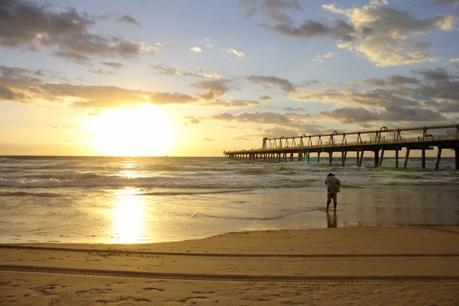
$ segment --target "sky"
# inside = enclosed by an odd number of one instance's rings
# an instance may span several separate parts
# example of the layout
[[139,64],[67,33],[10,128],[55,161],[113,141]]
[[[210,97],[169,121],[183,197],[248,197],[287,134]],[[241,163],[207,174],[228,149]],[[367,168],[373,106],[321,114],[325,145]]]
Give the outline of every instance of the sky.
[[0,155],[122,155],[221,156],[224,150],[261,147],[262,138],[373,129],[459,123],[459,0],[337,1],[262,0],[210,0],[50,1],[0,0]]

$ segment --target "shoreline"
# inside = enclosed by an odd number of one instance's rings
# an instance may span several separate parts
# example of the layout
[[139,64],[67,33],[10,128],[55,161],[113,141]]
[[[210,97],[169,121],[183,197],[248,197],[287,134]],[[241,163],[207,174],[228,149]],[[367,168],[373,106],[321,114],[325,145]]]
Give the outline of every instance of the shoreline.
[[[264,229],[260,230],[256,229],[252,230],[232,231],[201,238],[145,243],[107,243],[39,242],[12,243],[6,242],[0,242],[0,249],[18,248],[27,249],[48,249],[58,251],[63,251],[67,250],[72,251],[108,251],[113,250],[113,251],[152,252],[158,252],[167,253],[171,250],[181,250],[186,254],[190,251],[183,249],[189,246],[206,249],[205,255],[219,248],[215,244],[242,238],[247,239],[258,239],[265,236],[270,236],[276,239],[281,239],[283,235],[302,235],[301,239],[311,239],[313,235],[318,234],[320,239],[337,239],[337,241],[333,241],[336,249],[342,248],[348,241],[346,235],[350,234],[368,237],[365,232],[371,235],[384,233],[385,234],[392,234],[402,232],[412,232],[414,238],[417,234],[417,231],[421,229],[450,233],[459,235],[459,225],[446,225],[442,224],[436,225],[429,224],[421,225],[395,225],[376,224],[363,226],[355,225],[347,225],[342,227],[320,228]],[[231,254],[237,254],[241,246],[245,245],[239,241],[233,248],[225,248],[231,250]],[[307,241],[312,244],[312,250],[308,244],[308,254],[318,247],[317,240]],[[276,240],[271,246],[279,244],[282,240]],[[258,250],[266,248],[262,245],[258,245]],[[329,209],[330,214],[333,214],[333,209]],[[388,247],[385,243],[383,247]],[[459,255],[459,246],[457,249]],[[285,255],[290,254],[287,251]],[[299,250],[305,250],[301,248]]]

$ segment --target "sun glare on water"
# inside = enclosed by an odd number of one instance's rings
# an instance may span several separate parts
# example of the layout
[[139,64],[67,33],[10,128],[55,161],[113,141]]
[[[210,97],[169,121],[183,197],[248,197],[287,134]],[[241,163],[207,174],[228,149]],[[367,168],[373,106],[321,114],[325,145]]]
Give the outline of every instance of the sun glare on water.
[[167,115],[156,107],[150,105],[147,105],[135,108],[129,108],[106,110],[94,116],[88,121],[89,141],[98,154],[113,156],[158,156],[167,154],[174,143],[174,133],[172,125]]

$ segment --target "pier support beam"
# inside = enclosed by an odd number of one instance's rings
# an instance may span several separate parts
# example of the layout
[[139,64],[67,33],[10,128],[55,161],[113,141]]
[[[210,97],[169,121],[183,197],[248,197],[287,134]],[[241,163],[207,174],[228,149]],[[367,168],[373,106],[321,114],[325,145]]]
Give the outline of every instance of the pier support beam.
[[458,170],[459,170],[459,148],[455,148],[454,151],[455,149],[455,169]]
[[[439,168],[441,158],[442,148],[440,147],[438,147],[437,158],[435,168],[435,170],[438,170]],[[457,154],[456,156],[456,163],[457,161]]]
[[395,162],[396,168],[399,168],[399,151],[397,148],[395,151]]
[[310,163],[310,152],[309,151],[305,154],[307,154],[307,162]]
[[379,167],[382,167],[383,157],[384,159],[384,154],[385,150],[383,148],[381,151],[381,155],[379,161]]
[[329,153],[329,164],[332,164],[333,157],[333,153],[331,150]]
[[426,162],[425,153],[425,149],[423,149],[425,148],[421,149],[422,155],[422,169],[425,169]]
[[322,152],[318,151],[318,154],[317,163],[320,163],[320,153]]
[[364,154],[365,151],[363,149],[360,154],[360,158],[358,166],[361,167],[362,165]]
[[379,150],[375,150],[374,153],[374,161],[375,167],[376,169],[379,165]]
[[409,156],[410,150],[408,147],[406,150],[406,155],[404,163],[404,168],[408,168],[407,167]]
[[303,161],[303,152],[299,152],[298,155],[298,161]]
[[356,165],[359,166],[359,152],[357,149],[356,154]]
[[345,164],[347,155],[347,151],[342,151],[342,166],[345,167]]

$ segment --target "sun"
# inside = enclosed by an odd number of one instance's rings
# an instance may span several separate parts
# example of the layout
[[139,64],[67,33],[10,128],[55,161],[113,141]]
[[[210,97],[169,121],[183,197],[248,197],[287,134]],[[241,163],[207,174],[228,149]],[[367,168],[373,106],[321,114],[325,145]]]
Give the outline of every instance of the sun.
[[154,106],[150,105],[145,105],[135,108],[128,108],[104,110],[88,120],[87,129],[89,133],[89,141],[92,148],[100,155],[117,156],[161,156],[167,154],[174,143],[174,132],[173,127],[166,113]]

